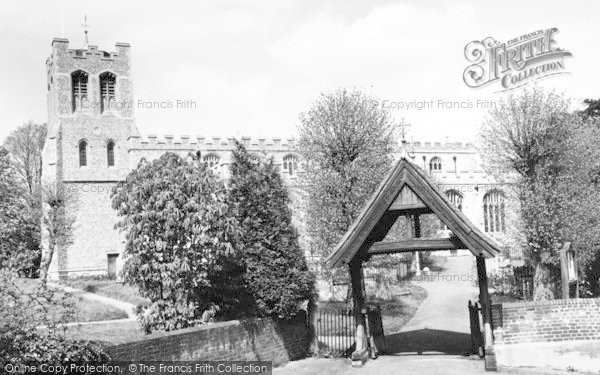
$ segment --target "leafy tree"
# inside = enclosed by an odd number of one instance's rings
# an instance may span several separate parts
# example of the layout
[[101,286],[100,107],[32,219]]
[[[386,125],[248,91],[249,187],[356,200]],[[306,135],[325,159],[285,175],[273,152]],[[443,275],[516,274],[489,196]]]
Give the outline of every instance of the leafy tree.
[[290,318],[297,312],[301,303],[313,299],[314,289],[314,279],[307,267],[304,254],[298,243],[298,235],[292,223],[292,215],[288,193],[277,167],[271,159],[265,161],[250,155],[242,144],[238,142],[233,153],[233,160],[230,166],[230,202],[237,204],[237,215],[241,230],[237,246],[241,253],[241,258],[245,267],[244,274],[244,281],[254,302],[257,315]]
[[47,133],[47,124],[36,124],[32,121],[28,121],[14,131],[10,133],[4,142],[4,147],[10,152],[15,168],[15,170],[22,184],[24,184],[30,195],[34,195],[41,188],[42,160],[42,153]]
[[0,146],[0,268],[15,267],[19,274],[31,277],[35,276],[39,265],[39,224],[35,221],[36,216],[29,207],[22,188],[18,183],[15,170],[11,162],[9,152],[4,148]]
[[586,116],[597,118],[600,117],[600,99],[584,99],[584,104],[588,105],[586,109],[581,112]]
[[[373,104],[376,100],[359,91],[350,91],[341,89],[332,93],[324,94],[317,100],[309,111],[300,115],[298,151],[306,162],[300,176],[306,215],[308,246],[313,256],[326,257],[357,216],[365,203],[386,174],[393,162],[394,142],[394,125],[388,112]],[[324,277],[332,276],[325,272]]]
[[47,124],[36,124],[32,121],[28,121],[8,135],[3,144],[10,154],[10,163],[14,171],[14,177],[28,206],[25,211],[29,217],[26,223],[22,226],[18,252],[19,256],[18,262],[21,266],[21,274],[25,273],[31,277],[38,274],[41,260],[41,250],[40,246],[41,230],[40,226],[42,217],[41,194],[42,153],[47,133]]
[[[504,100],[493,110],[481,130],[481,152],[487,169],[500,181],[514,183],[520,206],[520,230],[528,261],[535,267],[534,282],[534,298],[539,299],[555,298],[559,292],[560,271],[558,253],[565,241],[571,241],[587,252],[595,252],[585,242],[591,239],[589,235],[582,236],[582,232],[589,230],[597,231],[597,224],[595,204],[590,207],[590,199],[598,199],[591,180],[592,170],[597,167],[590,164],[590,160],[598,160],[593,141],[598,138],[592,127],[578,116],[569,111],[569,102],[562,96],[536,88],[519,96],[511,96]],[[585,138],[580,135],[586,133]]]
[[229,202],[225,184],[213,170],[200,161],[200,156],[190,155],[186,160],[173,153],[167,153],[153,162],[140,164],[113,193],[113,207],[123,219],[116,226],[126,233],[124,277],[130,283],[138,286],[141,296],[151,299],[151,304],[140,316],[141,323],[148,330],[172,330],[192,325],[201,318],[202,312],[217,304],[224,314],[233,314],[239,306],[239,291],[241,284],[241,270],[234,244],[239,235],[239,229],[233,205]]

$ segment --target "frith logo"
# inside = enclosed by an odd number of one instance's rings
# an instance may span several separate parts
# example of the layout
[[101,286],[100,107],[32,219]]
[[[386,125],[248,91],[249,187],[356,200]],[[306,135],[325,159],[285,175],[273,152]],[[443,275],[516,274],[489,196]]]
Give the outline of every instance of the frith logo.
[[502,43],[491,37],[486,38],[481,41],[473,41],[466,45],[464,52],[466,59],[473,64],[466,68],[463,74],[464,81],[470,88],[478,88],[499,81],[504,91],[518,88],[541,78],[553,75],[566,73],[564,58],[572,56],[571,52],[558,47],[554,37],[558,31],[557,27],[529,33]]

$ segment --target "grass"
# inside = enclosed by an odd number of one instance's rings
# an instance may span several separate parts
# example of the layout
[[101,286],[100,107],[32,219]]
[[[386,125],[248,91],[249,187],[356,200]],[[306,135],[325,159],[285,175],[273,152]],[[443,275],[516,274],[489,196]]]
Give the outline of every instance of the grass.
[[137,305],[147,305],[151,302],[147,299],[142,297],[136,287],[123,283],[111,280],[78,279],[62,281],[61,284],[67,286],[83,290],[87,292],[93,293]]
[[[67,296],[69,301],[73,303],[74,309],[74,313],[69,322],[85,322],[105,320],[111,320],[127,318],[127,313],[124,311],[115,307],[101,303],[101,302],[89,300],[82,297],[82,293],[64,293],[57,296]],[[33,279],[21,278],[16,281],[17,286],[24,292],[29,293],[35,291],[39,286],[39,279]]]
[[124,319],[128,317],[126,312],[113,306],[107,305],[100,302],[86,299],[82,297],[80,293],[77,293],[71,296],[75,302],[76,309],[74,318],[74,322],[85,322],[109,320]]
[[[108,346],[120,344],[128,342],[138,341],[150,337],[143,332],[137,321],[129,321],[127,322],[120,322],[107,324],[105,323],[100,324],[78,325],[67,327],[66,334],[67,338],[74,340],[86,340],[97,342]],[[161,332],[151,334],[152,337],[157,337],[161,335]]]

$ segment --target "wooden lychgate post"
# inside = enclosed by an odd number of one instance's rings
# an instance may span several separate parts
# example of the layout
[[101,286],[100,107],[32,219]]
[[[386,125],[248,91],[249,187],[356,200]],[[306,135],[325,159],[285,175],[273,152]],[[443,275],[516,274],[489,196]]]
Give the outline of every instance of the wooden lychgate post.
[[497,369],[495,357],[493,350],[493,338],[491,322],[491,299],[489,294],[487,278],[487,274],[485,260],[482,256],[477,256],[476,261],[479,285],[480,293],[480,301],[482,308],[482,313],[484,328],[485,363],[485,369],[488,371],[496,371]]

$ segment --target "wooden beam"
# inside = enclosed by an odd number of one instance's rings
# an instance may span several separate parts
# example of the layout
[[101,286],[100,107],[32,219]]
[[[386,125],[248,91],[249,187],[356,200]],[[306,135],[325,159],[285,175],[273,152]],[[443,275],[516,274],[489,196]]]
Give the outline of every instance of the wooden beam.
[[457,239],[451,239],[447,238],[439,239],[430,239],[417,238],[413,239],[391,242],[377,242],[372,244],[368,251],[368,255],[381,254],[385,254],[401,252],[424,251],[456,250],[467,248]]
[[362,314],[362,310],[365,306],[365,301],[363,293],[363,279],[362,260],[353,260],[349,265],[349,269],[351,281],[351,286],[353,302],[353,310],[355,321],[356,328],[359,324],[365,326],[364,317]]
[[387,212],[390,212],[397,213],[401,215],[414,214],[432,214],[433,212],[429,207],[425,207],[418,205],[403,205],[405,206],[394,208],[390,207]]
[[491,324],[491,299],[489,294],[488,285],[487,273],[486,269],[485,258],[478,256],[476,259],[476,263],[480,293],[480,301],[482,308],[482,315],[484,326],[485,363],[485,367],[486,371],[496,371],[497,369],[494,351],[493,334]]
[[356,345],[351,357],[353,363],[364,363],[368,356],[367,344],[365,334],[366,325],[365,318],[363,314],[363,310],[365,307],[365,297],[363,293],[363,280],[362,261],[355,259],[349,264],[349,269],[351,280],[351,286],[353,302],[353,312],[356,330]]
[[416,238],[420,238],[421,236],[421,231],[420,216],[417,214],[416,213],[413,217],[414,223],[414,237]]

